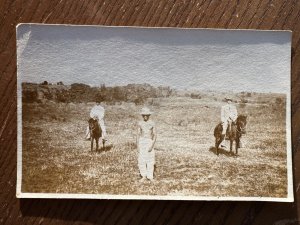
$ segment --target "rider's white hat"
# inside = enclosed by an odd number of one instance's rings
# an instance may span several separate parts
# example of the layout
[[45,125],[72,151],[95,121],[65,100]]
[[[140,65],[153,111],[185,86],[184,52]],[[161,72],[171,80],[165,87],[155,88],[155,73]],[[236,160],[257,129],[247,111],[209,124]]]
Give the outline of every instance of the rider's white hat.
[[147,107],[143,107],[140,112],[141,115],[151,115],[153,112]]

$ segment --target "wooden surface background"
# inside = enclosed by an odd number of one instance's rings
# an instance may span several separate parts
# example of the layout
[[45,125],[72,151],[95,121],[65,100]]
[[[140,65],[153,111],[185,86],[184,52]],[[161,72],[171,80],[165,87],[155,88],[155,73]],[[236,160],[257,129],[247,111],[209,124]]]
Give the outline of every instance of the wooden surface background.
[[[5,0],[0,0],[0,224],[116,224],[242,224],[272,224],[283,225],[300,224],[300,196],[298,190],[300,186],[300,144],[300,89],[300,0],[294,0],[131,0]],[[15,198],[16,176],[17,128],[16,103],[16,37],[15,26],[19,23],[83,24],[124,26],[175,27],[221,28],[293,30],[292,51],[292,124],[295,203],[232,202],[155,201],[91,200],[48,200],[44,199],[36,200],[27,199],[21,200]]]

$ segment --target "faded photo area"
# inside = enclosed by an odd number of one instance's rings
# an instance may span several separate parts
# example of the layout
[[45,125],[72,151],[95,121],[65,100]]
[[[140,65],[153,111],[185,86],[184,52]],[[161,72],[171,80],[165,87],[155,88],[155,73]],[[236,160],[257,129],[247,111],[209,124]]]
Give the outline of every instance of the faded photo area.
[[18,63],[18,178],[17,197],[51,197],[139,199],[163,199],[293,201],[292,185],[290,121],[290,69],[291,33],[275,31],[188,29],[75,26],[24,24],[17,27]]

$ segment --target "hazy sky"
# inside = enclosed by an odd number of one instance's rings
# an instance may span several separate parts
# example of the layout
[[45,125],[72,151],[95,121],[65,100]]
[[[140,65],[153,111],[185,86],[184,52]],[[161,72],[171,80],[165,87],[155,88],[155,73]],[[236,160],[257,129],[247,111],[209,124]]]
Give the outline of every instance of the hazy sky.
[[104,83],[108,86],[119,85],[125,85],[131,83],[148,83],[156,86],[160,85],[169,86],[179,89],[188,89],[230,91],[276,92],[285,93],[289,92],[290,82],[290,72],[291,32],[209,30],[201,29],[169,29],[135,28],[78,26],[32,25],[20,25],[17,30],[18,50],[18,76],[25,82],[41,82],[45,80],[55,83],[61,81],[67,84],[78,82],[96,86]]

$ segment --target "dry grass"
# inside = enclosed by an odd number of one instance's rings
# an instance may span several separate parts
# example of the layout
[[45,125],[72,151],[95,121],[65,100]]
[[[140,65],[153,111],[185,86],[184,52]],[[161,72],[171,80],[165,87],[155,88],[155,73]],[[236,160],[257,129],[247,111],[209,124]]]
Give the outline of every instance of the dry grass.
[[59,193],[79,193],[169,195],[221,196],[286,197],[287,193],[287,181],[285,127],[285,109],[283,105],[277,106],[270,104],[247,103],[238,111],[247,114],[250,118],[247,133],[243,139],[245,148],[240,149],[238,157],[229,156],[226,151],[222,151],[220,157],[215,155],[213,146],[214,142],[213,131],[214,127],[219,121],[219,117],[221,102],[207,96],[201,99],[179,98],[163,98],[155,101],[152,108],[155,113],[152,118],[157,123],[158,137],[156,145],[156,158],[155,181],[140,184],[137,163],[137,152],[135,144],[135,134],[136,124],[139,118],[138,111],[140,107],[130,104],[110,105],[106,107],[106,122],[110,147],[104,151],[96,152],[90,152],[90,143],[83,140],[89,112],[93,104],[66,104],[60,103],[34,104],[23,104],[23,173],[22,192]]

